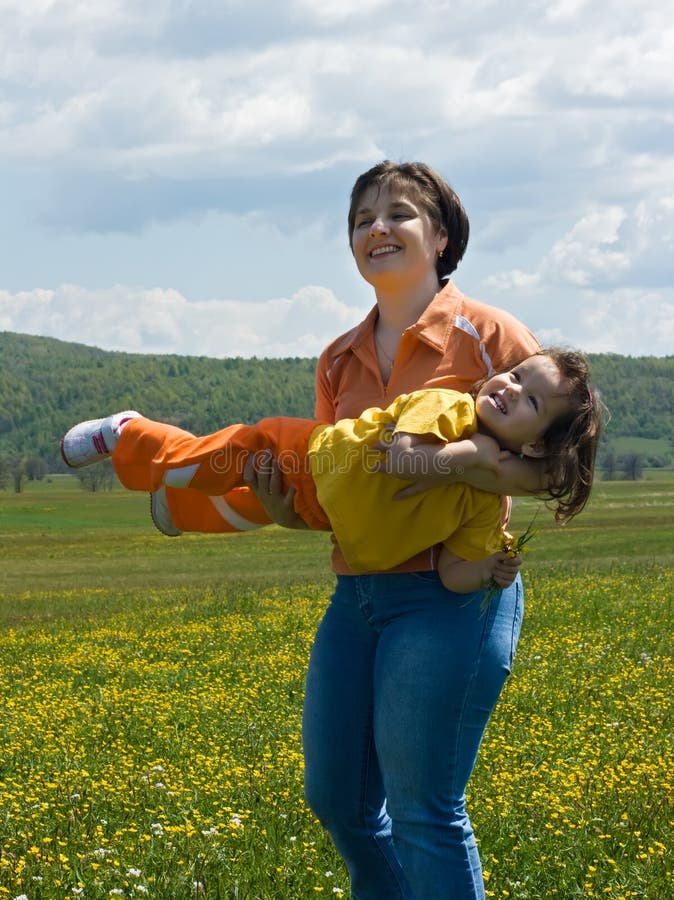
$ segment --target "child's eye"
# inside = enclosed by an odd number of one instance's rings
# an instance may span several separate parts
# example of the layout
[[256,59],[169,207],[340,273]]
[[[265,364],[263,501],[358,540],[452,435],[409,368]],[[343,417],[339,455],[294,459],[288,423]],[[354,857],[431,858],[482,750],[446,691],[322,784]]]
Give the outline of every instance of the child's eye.
[[536,411],[538,411],[539,407],[539,405],[538,401],[536,397],[532,395],[529,395],[529,399],[533,406]]
[[513,371],[512,374],[513,379],[518,383],[522,382],[521,381],[521,377],[518,371]]
[[362,220],[357,220],[355,227],[360,228],[371,225],[372,219],[360,219]]

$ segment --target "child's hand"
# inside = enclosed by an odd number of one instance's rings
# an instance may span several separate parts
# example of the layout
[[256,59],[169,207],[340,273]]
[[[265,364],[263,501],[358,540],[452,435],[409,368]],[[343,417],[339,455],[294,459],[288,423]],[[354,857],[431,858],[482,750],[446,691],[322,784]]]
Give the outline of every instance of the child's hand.
[[491,577],[496,584],[502,588],[507,588],[513,583],[522,564],[523,560],[522,555],[510,556],[505,552],[499,552],[489,557],[492,562],[491,573]]

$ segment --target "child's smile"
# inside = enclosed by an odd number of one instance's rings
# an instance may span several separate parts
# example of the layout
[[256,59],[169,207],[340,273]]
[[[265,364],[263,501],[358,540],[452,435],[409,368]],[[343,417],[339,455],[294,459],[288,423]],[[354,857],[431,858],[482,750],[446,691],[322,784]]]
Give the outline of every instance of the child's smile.
[[507,414],[507,408],[503,400],[496,394],[490,394],[489,397],[490,400],[497,409],[503,414]]
[[485,382],[479,391],[476,400],[476,408],[480,430],[492,435],[503,448],[535,456],[542,454],[534,447],[552,422],[565,411],[568,404],[568,385],[553,361],[547,356],[532,356],[508,372],[494,375]]

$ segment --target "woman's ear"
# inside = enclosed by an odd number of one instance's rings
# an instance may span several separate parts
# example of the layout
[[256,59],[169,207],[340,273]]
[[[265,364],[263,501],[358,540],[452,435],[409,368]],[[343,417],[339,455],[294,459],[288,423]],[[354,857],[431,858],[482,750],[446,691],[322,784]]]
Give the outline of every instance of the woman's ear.
[[543,458],[546,454],[546,448],[542,438],[536,441],[523,444],[520,452],[524,456],[532,458]]

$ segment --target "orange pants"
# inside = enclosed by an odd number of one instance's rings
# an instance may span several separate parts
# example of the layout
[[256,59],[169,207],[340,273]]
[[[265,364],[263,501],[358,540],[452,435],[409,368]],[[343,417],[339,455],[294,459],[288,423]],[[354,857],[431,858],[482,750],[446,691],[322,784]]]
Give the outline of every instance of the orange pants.
[[329,530],[330,524],[318,502],[308,459],[308,441],[318,423],[310,420],[281,417],[264,419],[253,426],[236,424],[204,437],[197,437],[177,427],[139,417],[129,421],[122,430],[112,457],[113,465],[122,484],[132,490],[153,492],[165,484],[168,505],[174,523],[180,531],[223,532],[241,531],[272,523],[255,494],[242,483],[243,470],[250,453],[269,449],[277,461],[283,477],[283,490],[295,487],[294,509],[312,529]]

